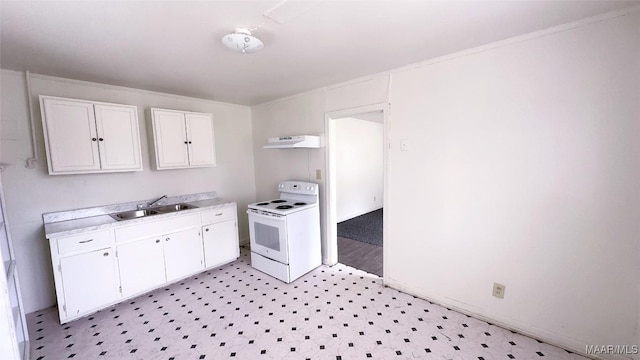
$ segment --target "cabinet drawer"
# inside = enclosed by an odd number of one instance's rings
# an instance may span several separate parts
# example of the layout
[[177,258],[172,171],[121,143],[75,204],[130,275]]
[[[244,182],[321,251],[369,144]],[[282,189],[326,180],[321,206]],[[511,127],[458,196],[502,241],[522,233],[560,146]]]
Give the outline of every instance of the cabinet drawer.
[[113,246],[113,238],[110,230],[104,230],[102,231],[85,233],[57,239],[57,243],[58,253],[61,254],[78,251],[85,251]]
[[201,212],[202,224],[205,225],[213,223],[227,219],[235,217],[236,213],[235,206],[220,208]]

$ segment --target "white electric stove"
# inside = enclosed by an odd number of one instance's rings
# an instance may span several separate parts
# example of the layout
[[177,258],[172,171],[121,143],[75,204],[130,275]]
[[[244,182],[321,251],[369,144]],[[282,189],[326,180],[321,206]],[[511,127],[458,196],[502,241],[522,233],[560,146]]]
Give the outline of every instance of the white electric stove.
[[251,254],[251,263],[254,268],[288,283],[293,281],[321,264],[320,223],[318,197],[318,184],[299,181],[287,181],[279,184],[280,198],[276,199],[249,204],[247,212],[249,221]]

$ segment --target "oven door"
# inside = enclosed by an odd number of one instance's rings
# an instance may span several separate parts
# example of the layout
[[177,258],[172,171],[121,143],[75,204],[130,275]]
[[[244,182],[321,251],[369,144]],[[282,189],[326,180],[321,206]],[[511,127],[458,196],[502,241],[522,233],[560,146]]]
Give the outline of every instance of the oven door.
[[289,264],[288,257],[287,235],[286,226],[286,216],[269,213],[262,211],[249,209],[247,211],[249,223],[251,251],[284,264]]

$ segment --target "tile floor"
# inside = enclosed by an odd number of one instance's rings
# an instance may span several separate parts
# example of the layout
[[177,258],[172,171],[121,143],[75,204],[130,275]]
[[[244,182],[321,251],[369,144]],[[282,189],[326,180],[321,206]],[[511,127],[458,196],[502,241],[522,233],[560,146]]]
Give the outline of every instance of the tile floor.
[[504,359],[586,359],[577,355],[383,286],[379,277],[339,264],[333,267],[322,266],[291,284],[285,284],[250,267],[248,251],[243,249],[239,260],[122,303],[79,320],[63,325],[59,325],[56,307],[28,314],[32,359],[216,359],[444,359],[475,360]]

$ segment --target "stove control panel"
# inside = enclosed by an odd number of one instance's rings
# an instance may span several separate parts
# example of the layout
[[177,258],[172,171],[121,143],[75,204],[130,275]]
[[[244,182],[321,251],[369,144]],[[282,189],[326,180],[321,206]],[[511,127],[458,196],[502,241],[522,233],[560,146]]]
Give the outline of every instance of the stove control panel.
[[278,189],[280,192],[301,194],[308,195],[318,195],[318,184],[314,183],[298,181],[287,181],[279,184]]
[[255,214],[260,215],[266,217],[278,218],[278,219],[282,218],[283,220],[285,217],[285,215],[283,215],[267,211],[260,210],[254,209],[248,209],[247,212],[248,215]]

